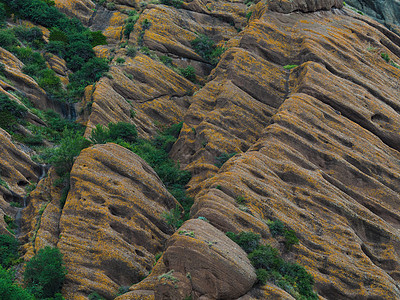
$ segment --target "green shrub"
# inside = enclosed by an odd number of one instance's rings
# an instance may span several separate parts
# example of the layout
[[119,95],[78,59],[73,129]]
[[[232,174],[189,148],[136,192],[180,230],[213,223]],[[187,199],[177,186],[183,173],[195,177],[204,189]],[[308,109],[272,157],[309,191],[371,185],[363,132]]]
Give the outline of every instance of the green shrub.
[[262,285],[264,285],[271,279],[270,274],[267,270],[263,269],[257,269],[256,271],[257,279],[258,283]]
[[193,82],[196,82],[196,77],[195,70],[193,66],[188,66],[185,68],[180,68],[179,70],[183,77],[184,77],[189,80]]
[[98,294],[99,293],[93,292],[90,294],[89,293],[88,299],[91,300],[103,300],[105,299]]
[[17,239],[8,235],[0,235],[0,264],[3,268],[7,269],[7,268],[11,267],[18,258],[18,250],[19,244]]
[[128,14],[130,16],[125,20],[124,35],[126,39],[129,39],[130,33],[134,30],[134,26],[136,23],[139,17],[139,15],[135,10],[131,10]]
[[89,146],[90,142],[83,137],[72,132],[68,130],[64,130],[63,137],[58,147],[48,150],[48,157],[47,161],[55,167],[56,171],[59,176],[67,176],[72,168],[75,158],[80,154],[81,150]]
[[125,59],[121,57],[117,57],[119,58],[116,58],[116,62],[117,64],[121,64],[125,63]]
[[50,32],[49,41],[52,42],[61,42],[65,44],[69,42],[69,39],[66,33],[61,30],[57,28],[52,28]]
[[0,127],[11,133],[18,125],[24,123],[24,117],[26,116],[27,110],[26,108],[15,101],[11,100],[8,96],[4,94],[0,94]]
[[26,268],[24,274],[24,280],[28,291],[38,298],[48,298],[56,296],[56,294],[60,292],[65,278],[66,272],[62,259],[62,255],[58,249],[47,246],[37,252],[37,254],[26,264]]
[[80,97],[83,93],[85,87],[98,81],[105,73],[109,71],[109,66],[107,62],[103,59],[95,57],[89,60],[88,62],[84,63],[80,70],[69,76],[70,80],[70,84],[68,88],[72,95],[76,97]]
[[120,143],[122,142],[133,143],[136,141],[137,135],[137,131],[135,125],[132,124],[119,122],[115,124],[109,122],[108,128],[101,125],[96,125],[91,134],[90,140],[96,144],[104,144],[109,142]]
[[13,275],[8,271],[4,268],[0,266],[0,295],[2,300],[35,300],[34,296],[15,283],[13,281]]
[[381,53],[381,57],[388,63],[390,63],[391,60],[388,54],[386,53]]
[[236,152],[228,153],[225,152],[220,155],[221,156],[216,157],[216,161],[215,166],[218,166],[216,167],[221,168],[224,163],[237,154]]
[[191,41],[191,44],[194,50],[202,57],[208,62],[212,64],[212,65],[216,65],[217,64],[222,53],[224,52],[224,48],[215,46],[215,42],[208,37],[202,34],[198,35],[195,39]]
[[134,47],[127,47],[126,51],[126,55],[129,57],[133,57],[132,58],[136,56],[137,53],[137,49]]
[[295,233],[295,231],[291,230],[285,230],[284,234],[285,240],[285,245],[288,250],[289,250],[293,247],[292,246],[299,243],[299,239],[297,237]]
[[51,53],[60,57],[64,57],[65,55],[65,45],[63,42],[59,41],[50,41],[47,45],[46,43],[45,49],[46,51]]
[[0,43],[1,47],[5,48],[8,50],[10,47],[18,45],[19,43],[12,30],[0,30]]
[[114,10],[116,9],[116,5],[115,2],[109,2],[106,4],[106,8],[109,10]]
[[274,270],[278,269],[283,265],[284,261],[279,257],[279,253],[277,249],[273,248],[269,245],[264,246],[260,245],[253,251],[248,256],[251,262],[256,269],[258,269],[262,268],[268,270]]
[[13,28],[15,35],[18,39],[27,43],[35,48],[40,48],[44,45],[43,34],[40,28],[36,27],[29,28],[22,26],[18,26]]
[[183,4],[183,0],[160,0],[160,3],[165,5],[172,6],[179,9],[180,8],[181,8]]
[[280,256],[278,250],[268,245],[259,245],[260,236],[257,235],[251,232],[242,232],[236,235],[228,231],[227,236],[237,243],[249,254],[248,257],[253,266],[255,267],[257,276],[257,283],[264,284],[269,281],[272,282],[289,293],[297,299],[318,299],[317,294],[313,292],[313,288],[314,280],[312,276],[308,274],[304,267],[297,264],[284,261]]
[[9,188],[8,184],[4,181],[5,180],[1,178],[1,175],[0,177],[0,186],[2,186],[6,188],[6,189],[10,189]]
[[134,29],[134,23],[127,23],[124,28],[124,35],[126,39],[129,39],[129,37],[131,33]]
[[251,232],[240,232],[239,234],[235,234],[232,232],[227,232],[226,235],[236,243],[248,253],[250,253],[255,250],[258,246],[260,241],[261,236],[258,234]]
[[47,91],[53,93],[57,93],[61,88],[61,82],[60,78],[56,76],[56,73],[52,70],[47,68],[38,72],[37,75],[39,77],[38,82],[39,86],[46,90]]
[[162,56],[160,56],[160,61],[167,66],[170,67],[172,66],[172,58],[169,57],[164,55]]
[[277,220],[272,221],[268,221],[267,224],[269,227],[271,233],[273,237],[279,236],[283,236],[285,231],[285,226],[283,222],[277,219]]
[[0,3],[0,28],[5,26],[6,25],[6,21],[7,15],[4,4],[2,3]]
[[92,47],[94,47],[98,45],[107,45],[107,39],[105,35],[100,31],[97,31],[93,32],[89,32],[89,39]]
[[252,15],[252,11],[251,11],[247,13],[246,16],[247,21],[249,21]]

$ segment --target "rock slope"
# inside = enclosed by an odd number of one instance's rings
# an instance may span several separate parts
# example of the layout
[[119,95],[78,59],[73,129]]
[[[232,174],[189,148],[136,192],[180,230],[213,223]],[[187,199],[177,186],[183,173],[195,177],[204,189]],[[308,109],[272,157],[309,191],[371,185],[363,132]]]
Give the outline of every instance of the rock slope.
[[[109,42],[109,46],[97,46],[97,53],[110,59],[112,65],[109,74],[94,85],[86,88],[85,96],[79,107],[79,121],[86,126],[86,137],[96,125],[122,121],[136,124],[140,137],[151,138],[161,127],[183,120],[183,129],[169,154],[193,175],[186,189],[195,200],[189,219],[175,233],[162,215],[179,204],[169,193],[154,171],[138,156],[116,144],[96,145],[80,152],[71,173],[71,186],[64,205],[60,201],[63,192],[54,186],[57,175],[52,171],[29,196],[29,206],[24,210],[21,238],[26,261],[44,245],[57,246],[64,255],[68,273],[63,292],[65,299],[86,299],[93,291],[107,299],[114,299],[120,286],[131,286],[130,291],[116,299],[245,299],[294,299],[287,292],[272,283],[254,287],[255,273],[244,251],[225,236],[225,232],[253,231],[261,235],[263,244],[267,242],[280,249],[285,259],[302,264],[315,279],[315,291],[324,299],[400,299],[400,68],[400,37],[379,23],[344,7],[341,0],[275,0],[255,2],[201,1],[181,2],[180,7],[124,1],[120,0],[103,6],[88,0],[64,1],[56,0],[56,5],[68,14],[105,33]],[[3,133],[2,147],[7,156],[0,163],[3,178],[11,188],[0,187],[4,199],[1,203],[2,214],[17,214],[16,209],[9,207],[10,195],[19,194],[20,200],[26,193],[19,184],[38,180],[40,168]],[[192,42],[200,34],[207,35],[225,50],[216,66],[195,51]],[[280,240],[272,238],[267,222],[277,218],[296,232],[300,243],[286,252]],[[124,27],[129,11],[135,8],[141,13],[129,37],[124,37]],[[36,104],[47,106],[35,84],[13,82],[4,88],[32,86],[30,97],[39,99]],[[21,72],[17,61],[5,52],[1,61],[8,60],[6,72]],[[191,65],[195,71],[196,83],[191,82],[176,71]],[[120,40],[128,47],[139,47],[136,56],[128,55],[128,48],[119,47]],[[164,253],[153,268],[157,252]]]

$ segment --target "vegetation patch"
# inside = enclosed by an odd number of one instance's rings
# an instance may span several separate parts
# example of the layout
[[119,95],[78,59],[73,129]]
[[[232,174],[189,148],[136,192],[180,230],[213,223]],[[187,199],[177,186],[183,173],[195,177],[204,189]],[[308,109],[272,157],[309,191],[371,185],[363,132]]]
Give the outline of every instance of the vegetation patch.
[[26,285],[26,289],[37,298],[42,299],[56,297],[61,298],[60,294],[63,282],[65,278],[66,272],[62,259],[62,255],[58,249],[47,246],[39,251],[26,265],[26,268],[24,274],[24,281]]
[[313,290],[314,279],[306,270],[306,269],[298,264],[287,262],[280,257],[278,250],[268,245],[260,245],[260,235],[250,232],[240,232],[238,235],[231,232],[227,232],[227,236],[230,238],[240,246],[248,253],[248,257],[256,271],[258,283],[263,285],[269,282],[271,282],[283,289],[297,299],[305,300],[306,299],[318,299],[317,295]]
[[27,109],[22,105],[15,101],[10,99],[6,94],[0,94],[0,127],[2,128],[11,134],[15,131],[19,124],[24,124],[26,123],[24,119],[27,113]]
[[214,41],[205,35],[201,34],[191,41],[191,44],[196,53],[197,53],[206,61],[213,65],[217,64],[221,56],[225,50],[223,47],[216,46]]
[[269,220],[268,219],[267,224],[273,237],[282,236],[285,238],[285,246],[287,250],[291,250],[293,246],[294,245],[299,243],[299,240],[296,235],[294,231],[295,230],[288,229],[282,221],[278,220],[274,220],[274,221]]
[[381,52],[381,55],[382,59],[386,61],[386,62],[394,67],[399,68],[400,70],[400,66],[392,60],[388,54],[383,52],[382,54]]
[[225,163],[227,161],[238,153],[234,152],[230,153],[223,152],[220,156],[216,157],[216,161],[215,166],[218,166],[216,167],[221,168]]

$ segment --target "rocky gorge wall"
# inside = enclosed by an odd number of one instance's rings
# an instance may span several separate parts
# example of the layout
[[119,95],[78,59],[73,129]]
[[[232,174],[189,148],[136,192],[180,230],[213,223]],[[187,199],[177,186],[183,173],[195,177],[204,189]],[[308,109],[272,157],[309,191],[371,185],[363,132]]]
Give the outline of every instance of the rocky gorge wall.
[[[183,120],[182,130],[170,153],[171,157],[193,175],[186,189],[194,199],[190,220],[174,232],[162,215],[178,204],[154,171],[140,157],[116,144],[96,145],[82,151],[75,161],[71,174],[71,187],[62,210],[59,204],[61,191],[53,187],[54,171],[41,181],[29,197],[29,206],[23,210],[22,242],[26,261],[44,245],[57,246],[63,253],[68,272],[62,295],[67,299],[86,299],[93,291],[107,299],[114,299],[119,286],[130,286],[130,291],[116,299],[204,299],[294,299],[286,291],[271,283],[253,286],[257,277],[244,251],[225,236],[225,232],[253,231],[281,251],[285,258],[303,265],[315,279],[315,290],[322,299],[400,299],[400,68],[400,37],[382,25],[343,6],[341,1],[261,1],[248,7],[241,1],[185,1],[179,9],[167,5],[116,2],[116,10],[110,10],[90,1],[57,1],[56,5],[68,14],[76,16],[89,26],[98,26],[108,38],[110,45],[96,47],[98,55],[114,56],[109,75],[86,89],[78,120],[86,126],[86,137],[97,124],[122,121],[135,124],[141,137],[153,137],[160,124],[171,124]],[[15,175],[3,177],[12,191],[21,196],[26,192],[17,186],[39,178],[40,168],[4,134],[4,152],[11,155],[2,160],[1,168]],[[127,16],[125,9],[139,8],[143,5],[143,10],[127,42],[131,46],[145,46],[152,52],[148,55],[139,51],[135,57],[127,56],[127,49],[117,47]],[[200,33],[210,36],[225,49],[217,65],[213,65],[193,50],[190,42]],[[273,237],[267,224],[270,219],[279,219],[296,232],[299,242],[290,252],[285,251],[282,242]],[[156,58],[166,54],[179,67],[194,66],[198,83],[192,83]],[[3,197],[1,208],[9,214],[16,213],[9,205],[11,193],[0,186]],[[221,166],[217,166],[219,155],[236,154]],[[392,64],[382,59],[382,53],[388,54]],[[153,267],[157,252],[164,253]],[[144,19],[152,25],[143,30]],[[169,280],[165,274],[172,274],[177,281]],[[123,65],[116,62],[118,57],[125,58]]]

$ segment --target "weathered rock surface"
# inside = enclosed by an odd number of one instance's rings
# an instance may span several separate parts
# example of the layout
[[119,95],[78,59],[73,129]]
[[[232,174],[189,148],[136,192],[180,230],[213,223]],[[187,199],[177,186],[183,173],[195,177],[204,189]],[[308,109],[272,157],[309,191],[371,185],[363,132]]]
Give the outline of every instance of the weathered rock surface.
[[53,105],[46,95],[46,92],[41,88],[39,86],[34,79],[27,75],[22,72],[22,69],[24,65],[22,62],[11,53],[0,47],[0,62],[4,64],[5,68],[3,72],[8,81],[6,81],[0,78],[0,86],[3,90],[8,91],[17,91],[23,93],[37,108],[44,109],[53,108]]
[[[315,290],[325,299],[400,299],[400,88],[400,69],[400,37],[376,22],[342,7],[342,0],[308,0],[259,2],[249,8],[242,2],[183,2],[181,10],[169,6],[116,0],[116,11],[96,6],[93,1],[57,1],[57,5],[105,34],[113,46],[123,39],[124,9],[140,8],[144,9],[127,42],[130,47],[143,46],[150,48],[148,56],[139,52],[134,58],[126,57],[126,48],[114,49],[110,46],[99,46],[95,51],[105,57],[115,56],[110,72],[95,85],[87,88],[79,120],[87,126],[86,136],[96,124],[122,121],[136,124],[141,137],[152,137],[159,126],[184,120],[183,130],[170,155],[193,174],[188,190],[196,197],[191,212],[193,218],[206,217],[211,224],[198,220],[189,220],[173,236],[162,215],[177,204],[153,171],[135,155],[117,145],[98,145],[83,151],[76,161],[72,174],[71,188],[64,209],[59,208],[60,191],[52,187],[53,176],[43,180],[31,195],[31,203],[24,218],[26,259],[45,244],[57,245],[63,253],[69,271],[64,293],[66,299],[84,299],[94,291],[109,299],[114,297],[119,286],[135,284],[152,269],[151,274],[118,299],[183,299],[190,294],[196,299],[291,299],[291,295],[271,284],[252,288],[255,278],[244,252],[226,238],[223,232],[249,230],[260,233],[264,242],[272,242],[265,219],[278,218],[296,232],[300,242],[287,257],[305,266],[316,280]],[[190,43],[198,33],[206,34],[226,50],[216,68],[195,52]],[[194,66],[201,86],[193,84],[159,61],[161,54],[170,57],[175,67]],[[238,153],[220,168],[216,166],[218,155]],[[164,254],[153,269],[154,253],[164,250]],[[20,64],[7,54],[11,68],[21,69]],[[39,215],[44,204],[40,224],[30,215]],[[387,53],[392,63],[382,60],[382,53]],[[4,82],[0,85],[5,91],[13,86]],[[145,30],[142,24],[147,18],[151,25]],[[124,58],[124,63],[116,64],[119,57]]]
[[36,182],[41,173],[41,168],[31,160],[29,156],[20,149],[12,142],[11,137],[7,132],[0,128],[0,151],[1,155],[0,164],[0,179],[2,183],[0,185],[0,234],[11,234],[7,229],[7,225],[4,218],[5,215],[15,219],[18,212],[17,208],[10,206],[12,202],[23,205],[23,198],[26,193],[25,187],[31,183],[29,182]]
[[66,192],[61,185],[56,183],[59,178],[56,174],[55,170],[52,169],[48,172],[47,176],[40,181],[35,189],[31,192],[26,200],[29,203],[22,213],[21,232],[20,240],[22,241],[22,250],[24,254],[24,260],[27,261],[42,248],[46,246],[55,247],[58,243],[60,234],[59,225],[62,209],[60,202]]
[[166,250],[149,277],[142,282],[132,287],[132,291],[128,295],[117,298],[118,300],[125,299],[139,299],[139,295],[153,296],[150,290],[154,290],[154,299],[183,299],[188,296],[197,299],[235,299],[245,294],[253,285],[256,279],[255,271],[246,254],[238,245],[228,238],[225,234],[203,220],[195,219],[186,222],[166,243]]
[[364,13],[368,15],[390,27],[393,27],[393,25],[400,25],[400,2],[396,0],[377,0],[373,1],[361,0],[349,0],[345,2],[360,10]]
[[[164,263],[168,269],[187,276],[190,280],[195,297],[206,297],[210,299],[233,299],[242,295],[252,287],[255,282],[256,277],[254,269],[247,257],[247,254],[235,243],[228,238],[225,234],[206,222],[198,219],[188,221],[168,240],[163,258]],[[156,297],[157,291],[161,288],[156,288]]]
[[71,172],[71,187],[63,209],[59,225],[60,233],[60,239],[57,245],[63,254],[68,273],[64,289],[65,297],[69,299],[83,299],[92,292],[96,292],[110,300],[114,297],[120,286],[130,285],[137,282],[151,270],[154,260],[154,255],[162,250],[164,241],[168,238],[172,231],[163,218],[163,214],[177,205],[176,201],[168,192],[152,169],[138,156],[126,149],[115,144],[96,145],[83,151],[77,159]]
[[[393,60],[398,61],[399,39],[375,23],[373,28],[366,22],[328,12],[313,14],[295,14],[285,15],[268,12],[262,14],[240,35],[243,41],[251,39],[256,25],[269,35],[262,56],[282,65],[295,64],[301,65],[288,73],[286,96],[257,142],[246,152],[229,160],[214,177],[202,184],[192,210],[193,217],[204,216],[214,225],[223,230],[254,230],[264,234],[257,221],[270,218],[277,218],[285,222],[298,233],[301,243],[297,250],[297,261],[308,268],[315,278],[318,293],[328,299],[381,298],[400,298],[398,253],[400,238],[399,232],[400,172],[399,157],[399,94],[398,83],[400,71],[380,58],[380,52],[388,53]],[[238,196],[245,197],[247,209],[243,212],[235,200]],[[376,47],[372,51],[367,44]]]

